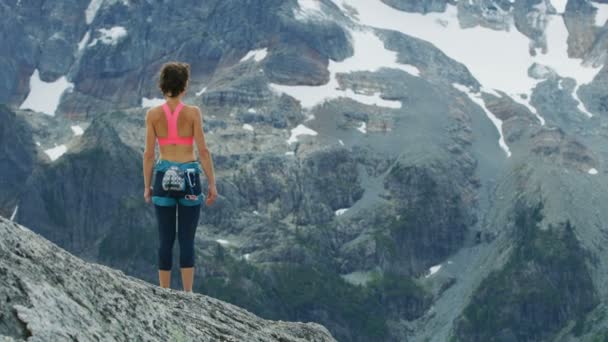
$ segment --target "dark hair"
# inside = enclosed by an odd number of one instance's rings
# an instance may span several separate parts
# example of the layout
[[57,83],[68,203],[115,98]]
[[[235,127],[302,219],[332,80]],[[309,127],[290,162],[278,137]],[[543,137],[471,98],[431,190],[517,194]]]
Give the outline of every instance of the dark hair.
[[176,97],[185,89],[188,78],[189,80],[190,67],[188,63],[176,62],[166,62],[161,69],[158,85],[163,94],[170,97]]

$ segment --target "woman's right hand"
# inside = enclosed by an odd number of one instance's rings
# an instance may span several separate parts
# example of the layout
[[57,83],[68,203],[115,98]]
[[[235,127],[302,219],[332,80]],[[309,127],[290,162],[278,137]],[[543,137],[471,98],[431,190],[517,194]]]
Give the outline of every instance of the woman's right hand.
[[217,197],[217,190],[215,184],[211,185],[209,185],[208,190],[206,201],[205,201],[207,206],[211,205],[215,200]]

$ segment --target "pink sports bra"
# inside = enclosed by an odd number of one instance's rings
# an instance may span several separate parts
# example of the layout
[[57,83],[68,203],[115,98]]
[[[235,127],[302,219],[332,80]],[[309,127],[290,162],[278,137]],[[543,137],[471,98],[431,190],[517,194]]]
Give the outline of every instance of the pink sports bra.
[[169,107],[166,101],[162,106],[167,120],[168,128],[168,136],[163,138],[164,137],[156,137],[159,145],[175,144],[192,145],[194,137],[192,136],[186,137],[182,137],[178,135],[177,126],[177,121],[180,110],[185,106],[181,101],[177,106],[174,113],[172,114]]

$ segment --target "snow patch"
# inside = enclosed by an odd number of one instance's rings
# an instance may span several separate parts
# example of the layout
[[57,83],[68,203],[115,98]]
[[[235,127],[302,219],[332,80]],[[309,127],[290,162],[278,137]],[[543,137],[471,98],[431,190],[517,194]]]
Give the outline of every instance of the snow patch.
[[103,0],[91,0],[91,1],[85,11],[85,16],[86,24],[89,25],[93,22],[93,20],[95,17],[103,2]]
[[556,10],[560,14],[565,12],[565,10],[568,0],[552,0],[550,1],[552,5]]
[[456,89],[462,92],[467,93],[470,91],[470,88],[464,85],[457,83],[452,83],[452,86]]
[[426,275],[425,278],[427,278],[438,272],[442,266],[441,264],[438,265],[430,267],[429,272],[430,273]]
[[246,130],[253,131],[254,129],[252,125],[246,123],[244,124],[243,124],[242,128]]
[[260,49],[249,51],[239,62],[243,62],[250,59],[250,58],[254,58],[255,62],[259,62],[264,59],[267,55],[268,53],[268,49],[266,48],[262,48],[264,49]]
[[366,129],[366,123],[364,120],[358,128],[357,126],[357,130],[358,130],[365,134],[366,132],[367,134]]
[[293,151],[289,151],[285,152],[285,155],[295,155],[295,152]]
[[307,118],[303,121],[306,122],[312,120],[316,117],[315,116],[313,113],[309,113],[307,116]]
[[341,145],[344,146],[344,144],[342,140],[340,139],[338,140]]
[[[479,26],[471,28],[460,28],[456,6],[448,4],[445,13],[434,12],[425,14],[403,12],[395,9],[379,1],[359,0],[349,0],[348,4],[358,12],[359,23],[373,27],[398,31],[430,42],[452,58],[464,64],[476,79],[485,87],[501,90],[508,94],[530,94],[537,81],[528,76],[527,69],[535,62],[552,68],[562,77],[572,77],[581,85],[591,82],[601,68],[583,66],[580,59],[569,58],[567,54],[567,42],[568,34],[562,15],[547,15],[546,35],[548,50],[546,54],[539,53],[535,56],[529,56],[530,40],[513,27],[508,31],[494,30]],[[565,8],[566,0],[555,0],[551,3],[561,13]],[[447,26],[438,24],[436,20],[447,22]],[[483,53],[479,53],[479,46],[483,46]],[[338,4],[340,0],[331,0]]]
[[224,239],[216,239],[217,242],[223,245],[229,244],[229,241],[228,241]]
[[165,103],[165,99],[157,98],[152,98],[142,97],[141,103],[141,107],[145,108],[157,106],[161,105]]
[[[93,21],[97,14],[99,10],[102,6],[105,0],[91,0],[88,6],[85,10],[85,20],[87,25],[90,25]],[[108,2],[113,3],[120,1],[123,5],[128,6],[130,1],[126,0],[113,0]]]
[[67,147],[63,144],[62,145],[56,146],[53,148],[48,149],[44,151],[50,158],[53,161],[57,160],[57,159],[67,151]]
[[206,91],[207,87],[205,87],[198,92],[196,92],[196,96],[200,96],[201,95]]
[[326,18],[324,14],[321,10],[321,5],[320,0],[298,0],[298,8],[294,8],[293,11],[294,18],[298,20],[305,21],[311,19],[319,18],[321,19]]
[[18,206],[17,204],[10,218],[10,221],[14,221],[14,219],[18,210]]
[[600,3],[590,2],[591,5],[596,8],[595,21],[595,25],[601,27],[603,27],[608,19],[608,4],[602,3]]
[[41,146],[40,142],[36,141],[36,145],[39,146]]
[[349,209],[350,208],[343,208],[336,210],[335,213],[336,216],[340,216],[341,215]]
[[572,97],[578,102],[577,107],[579,110],[580,111],[589,117],[591,117],[594,115],[588,111],[584,104],[578,96],[577,92],[580,86],[580,84],[577,84],[573,90],[572,93]]
[[524,100],[521,96],[522,95],[513,94],[509,94],[512,99],[516,102],[525,106],[535,115],[540,122],[543,127],[545,124],[545,119],[540,115],[538,113],[535,107],[534,107],[529,103],[530,99],[528,96],[528,100]]
[[40,79],[38,69],[35,69],[30,78],[30,90],[27,97],[19,108],[22,109],[29,109],[54,116],[62,95],[67,90],[73,90],[74,84],[68,81],[64,75],[53,82],[45,82]]
[[83,134],[84,132],[84,130],[78,125],[73,125],[72,127],[71,125],[72,132],[73,130],[74,135],[78,136]]
[[401,69],[415,76],[421,77],[420,76],[420,71],[416,66],[409,64],[402,64],[404,65],[399,68]]
[[90,31],[87,31],[84,35],[80,42],[78,44],[78,50],[80,51],[84,49],[86,45],[90,38]]
[[502,95],[498,93],[495,89],[483,87],[482,85],[481,90],[483,92],[488,93],[500,98]]
[[292,143],[297,141],[297,136],[302,135],[311,135],[315,136],[319,133],[307,127],[302,124],[299,124],[299,125],[292,129],[291,130],[291,134],[288,140],[287,141],[288,144],[292,144]]
[[473,93],[468,87],[456,84],[452,84],[455,88],[463,92],[468,95],[470,99],[481,107],[484,111],[489,119],[490,119],[497,129],[499,134],[499,146],[504,150],[507,155],[507,157],[511,157],[511,152],[504,139],[502,131],[502,120],[498,119],[493,113],[486,108],[485,103],[481,97],[481,92]]
[[115,26],[109,29],[103,28],[98,29],[100,36],[99,38],[95,38],[92,42],[88,44],[88,47],[91,47],[97,44],[97,41],[101,41],[101,43],[108,45],[115,45],[123,39],[123,38],[127,36],[127,30],[122,26]]
[[250,256],[250,253],[247,253],[243,255],[243,257],[245,260],[249,260]]
[[592,168],[588,170],[588,173],[592,175],[596,175],[598,172],[598,170],[594,168]]
[[374,93],[374,95],[365,95],[356,93],[350,89],[346,89],[344,93],[346,96],[358,102],[369,105],[375,105],[383,107],[392,108],[401,108],[402,104],[400,101],[396,101],[386,100],[382,99],[379,92]]

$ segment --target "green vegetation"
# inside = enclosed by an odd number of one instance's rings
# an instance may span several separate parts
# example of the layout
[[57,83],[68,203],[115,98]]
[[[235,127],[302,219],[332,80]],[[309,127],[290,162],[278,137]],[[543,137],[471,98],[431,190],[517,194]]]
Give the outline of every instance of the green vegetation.
[[499,340],[501,336],[510,336],[519,341],[540,341],[548,338],[570,320],[574,320],[591,310],[598,302],[585,262],[585,253],[578,243],[572,226],[569,221],[557,227],[550,226],[548,230],[541,230],[539,224],[542,219],[542,201],[533,208],[527,208],[520,205],[516,209],[515,249],[502,270],[493,271],[480,285],[458,323],[455,334],[460,341],[490,341]]
[[[205,264],[208,271],[203,282],[194,282],[200,286],[195,290],[243,307],[264,318],[297,321],[313,321],[325,325],[338,340],[367,341],[381,341],[387,337],[386,321],[390,317],[397,315],[402,318],[412,319],[422,314],[430,303],[430,294],[410,277],[393,274],[386,274],[374,277],[366,286],[350,284],[338,275],[333,264],[317,262],[313,265],[305,265],[294,263],[277,263],[262,270],[250,264],[246,261],[235,258],[219,244],[212,259],[207,258]],[[304,248],[313,253],[318,253],[324,249],[318,247],[325,242],[315,237],[315,231],[300,232],[296,239],[300,248]]]
[[376,245],[377,251],[386,251],[391,259],[395,259],[397,256],[397,246],[394,239],[384,233],[376,230],[373,234]]
[[608,341],[608,330],[605,330],[601,332],[594,335],[591,340],[593,342],[604,342]]

